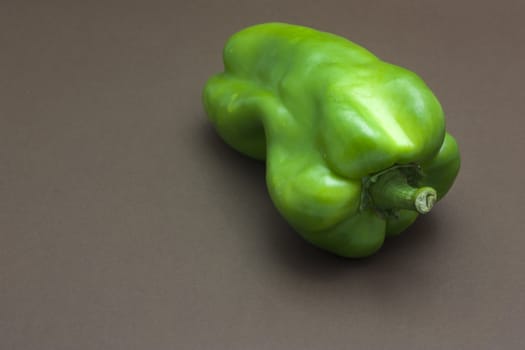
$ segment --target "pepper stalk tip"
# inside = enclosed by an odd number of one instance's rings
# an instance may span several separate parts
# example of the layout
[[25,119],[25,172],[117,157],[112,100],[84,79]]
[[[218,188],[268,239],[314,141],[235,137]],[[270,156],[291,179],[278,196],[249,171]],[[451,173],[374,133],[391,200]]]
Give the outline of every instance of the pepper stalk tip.
[[415,209],[420,213],[423,214],[430,212],[437,200],[437,193],[433,188],[429,187],[423,187],[417,190],[414,202]]

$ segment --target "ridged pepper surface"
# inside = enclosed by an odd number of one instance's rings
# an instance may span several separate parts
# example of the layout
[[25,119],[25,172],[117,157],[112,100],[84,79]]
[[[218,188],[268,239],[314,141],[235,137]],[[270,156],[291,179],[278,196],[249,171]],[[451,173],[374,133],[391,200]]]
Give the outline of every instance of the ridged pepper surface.
[[376,252],[384,242],[385,237],[398,234],[407,228],[419,214],[428,212],[449,190],[459,170],[460,158],[456,141],[446,132],[443,112],[439,102],[423,80],[409,70],[384,62],[365,49],[341,37],[305,27],[281,23],[268,23],[249,27],[233,35],[223,48],[224,71],[210,78],[203,91],[204,106],[209,118],[222,138],[232,147],[246,155],[266,162],[266,181],[270,196],[282,216],[310,243],[339,255],[347,257],[364,257]]

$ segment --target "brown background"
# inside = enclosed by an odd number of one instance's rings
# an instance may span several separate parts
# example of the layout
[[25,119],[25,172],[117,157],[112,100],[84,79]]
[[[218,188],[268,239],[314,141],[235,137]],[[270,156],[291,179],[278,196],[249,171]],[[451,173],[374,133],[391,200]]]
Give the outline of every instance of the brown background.
[[[0,10],[0,349],[471,349],[524,349],[525,300],[524,213],[525,88],[524,2],[436,1],[277,1],[163,1],[3,2]],[[241,156],[225,146],[206,121],[199,95],[206,78],[222,69],[221,49],[228,36],[245,26],[266,21],[283,21],[306,25],[341,35],[361,44],[384,59],[418,72],[435,92],[446,111],[449,131],[459,139],[464,167],[451,192],[436,208],[399,238],[388,241],[378,255],[362,261],[340,259],[306,245],[276,212],[266,192],[263,165]]]

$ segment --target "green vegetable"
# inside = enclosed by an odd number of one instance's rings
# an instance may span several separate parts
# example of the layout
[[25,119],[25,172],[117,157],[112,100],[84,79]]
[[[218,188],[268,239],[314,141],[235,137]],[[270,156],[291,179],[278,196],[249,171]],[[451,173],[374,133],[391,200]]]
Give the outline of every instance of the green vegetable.
[[233,35],[224,47],[224,72],[210,78],[203,91],[205,110],[220,136],[235,149],[251,157],[267,162],[267,188],[275,205],[284,218],[308,241],[319,247],[345,257],[364,257],[378,251],[386,236],[397,235],[415,221],[419,213],[427,213],[449,190],[459,170],[460,159],[456,140],[446,132],[442,108],[433,93],[417,75],[405,69],[382,61],[363,48],[341,37],[304,27],[279,23],[268,23],[247,28]]

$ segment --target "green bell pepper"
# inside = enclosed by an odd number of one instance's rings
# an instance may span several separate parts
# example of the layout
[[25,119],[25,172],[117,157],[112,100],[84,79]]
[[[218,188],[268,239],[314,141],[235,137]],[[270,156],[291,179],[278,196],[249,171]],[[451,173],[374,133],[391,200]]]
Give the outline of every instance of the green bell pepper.
[[372,254],[380,248],[386,236],[397,235],[411,225],[420,213],[427,213],[449,190],[459,170],[460,158],[457,143],[446,131],[442,108],[433,93],[417,75],[405,69],[382,61],[365,49],[341,37],[305,27],[280,23],[268,23],[249,27],[233,35],[226,43],[223,54],[225,70],[208,80],[203,91],[203,102],[209,118],[224,141],[243,154],[267,162],[266,180],[270,196],[279,212],[304,239],[319,247],[344,257],[364,257]]

